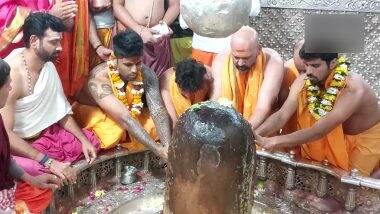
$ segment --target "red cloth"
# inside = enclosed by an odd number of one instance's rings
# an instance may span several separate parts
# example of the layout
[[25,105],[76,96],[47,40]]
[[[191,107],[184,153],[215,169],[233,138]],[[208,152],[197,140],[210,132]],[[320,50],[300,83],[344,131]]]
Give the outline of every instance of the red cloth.
[[152,69],[157,75],[159,77],[167,70],[171,67],[172,67],[172,55],[170,43],[170,37],[168,34],[167,36],[160,37],[156,43],[148,43],[144,44],[144,48],[143,61],[144,64]]
[[11,160],[10,151],[10,145],[8,137],[1,115],[0,116],[0,191],[6,189],[12,188],[14,184],[13,179],[9,174],[9,168]]
[[61,80],[65,95],[67,96],[70,102],[71,102],[76,93],[80,91],[84,84],[88,76],[89,68],[89,45],[90,47],[89,38],[89,14],[88,1],[76,0],[78,7],[78,11],[75,17],[74,26],[71,32],[64,32],[63,37],[61,43],[62,47],[62,51],[59,56],[55,63],[54,63],[58,71]]
[[25,203],[30,213],[37,214],[42,213],[49,205],[52,200],[53,196],[52,191],[51,189],[40,189],[36,187],[30,185],[24,182],[21,182],[17,184],[15,194],[15,200],[17,205],[20,201],[21,201]]

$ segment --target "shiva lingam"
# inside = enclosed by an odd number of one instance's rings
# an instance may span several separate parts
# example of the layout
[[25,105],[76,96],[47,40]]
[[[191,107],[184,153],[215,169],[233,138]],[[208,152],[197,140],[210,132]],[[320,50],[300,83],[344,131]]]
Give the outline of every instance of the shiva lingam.
[[[163,205],[163,213],[168,214],[176,213],[189,214],[197,213],[201,214],[216,213],[237,213],[244,214],[251,213],[253,203],[252,184],[255,165],[254,157],[256,148],[252,146],[253,138],[253,133],[247,121],[232,108],[215,102],[208,101],[203,103],[194,105],[181,116],[177,122],[169,149],[166,173],[166,182],[165,197],[163,193],[147,195],[124,203],[111,213],[160,213]],[[130,182],[130,175],[136,171],[128,165],[121,178],[121,182]]]
[[167,172],[166,179],[166,189],[164,213],[175,213],[188,214],[197,213],[201,214],[212,213],[251,213],[253,199],[252,188],[252,178],[255,167],[254,154],[255,156],[255,148],[252,144],[253,140],[253,134],[249,124],[235,109],[211,101],[194,105],[181,116],[178,121],[174,130],[172,141],[169,147]]

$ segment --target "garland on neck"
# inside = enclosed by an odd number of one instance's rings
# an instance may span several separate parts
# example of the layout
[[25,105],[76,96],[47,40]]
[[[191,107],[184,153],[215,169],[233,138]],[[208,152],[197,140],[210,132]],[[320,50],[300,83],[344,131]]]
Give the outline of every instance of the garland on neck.
[[308,78],[305,82],[305,85],[307,92],[308,109],[315,119],[318,120],[332,110],[338,95],[341,89],[345,88],[345,81],[348,74],[348,68],[345,57],[340,57],[338,60],[338,66],[332,71],[334,72],[332,81],[330,82],[329,86],[326,91],[321,91],[317,85],[313,85],[311,81]]
[[[120,74],[117,70],[115,63],[113,58],[109,58],[111,59],[107,61],[108,69],[109,69],[108,74],[114,94],[123,104],[127,106],[133,118],[137,118],[141,113],[142,109],[144,105],[142,101],[142,97],[144,92],[142,78],[141,71],[139,71],[134,81],[130,81],[127,86],[124,81],[121,79]],[[132,99],[131,106],[129,106],[128,98],[127,94],[128,92],[132,94]]]

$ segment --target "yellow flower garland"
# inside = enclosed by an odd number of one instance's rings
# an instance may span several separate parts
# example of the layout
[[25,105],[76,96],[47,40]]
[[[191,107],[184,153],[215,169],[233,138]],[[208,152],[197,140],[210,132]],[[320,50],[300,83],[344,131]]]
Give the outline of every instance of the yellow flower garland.
[[[142,109],[144,105],[142,101],[142,97],[144,92],[142,79],[141,75],[140,71],[136,79],[138,81],[129,81],[131,82],[127,85],[131,85],[132,90],[131,88],[132,99],[131,106],[129,106],[127,94],[128,90],[127,88],[128,88],[125,84],[125,83],[121,78],[119,73],[116,68],[116,66],[113,59],[111,57],[111,59],[107,61],[108,69],[109,67],[108,75],[110,80],[114,95],[125,105],[128,106],[128,107],[133,118],[137,118],[141,113]],[[124,87],[124,92],[123,90]]]
[[346,76],[348,75],[348,67],[346,61],[344,57],[340,57],[338,60],[338,66],[333,70],[334,74],[333,79],[330,83],[329,86],[325,92],[322,92],[317,85],[313,85],[308,78],[305,82],[305,86],[307,90],[308,109],[315,119],[318,120],[332,110],[340,90],[344,88]]

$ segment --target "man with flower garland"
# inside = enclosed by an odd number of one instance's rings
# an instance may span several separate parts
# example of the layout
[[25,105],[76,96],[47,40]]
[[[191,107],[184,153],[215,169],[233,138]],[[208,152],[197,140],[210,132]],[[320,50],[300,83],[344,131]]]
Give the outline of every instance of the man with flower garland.
[[[92,129],[97,135],[101,142],[101,148],[105,149],[114,147],[120,142],[132,141],[123,145],[132,150],[141,149],[145,146],[161,157],[166,158],[166,152],[171,136],[169,117],[161,97],[158,80],[154,72],[146,66],[142,64],[143,48],[143,41],[137,33],[131,30],[127,30],[119,33],[113,39],[113,48],[114,54],[109,61],[103,63],[95,67],[91,72],[87,85],[81,92],[78,97],[78,103],[74,105],[73,110],[78,123],[84,127]],[[157,137],[156,127],[161,144],[157,144],[155,141]]]
[[[370,87],[359,75],[349,71],[348,64],[343,57],[338,58],[338,53],[306,53],[304,45],[299,52],[306,65],[306,72],[300,75],[292,84],[289,95],[281,109],[266,120],[256,131],[256,142],[261,146],[268,149],[301,145],[301,153],[302,157],[318,161],[328,160],[330,164],[341,168],[345,170],[358,169],[363,175],[377,177],[373,172],[379,167],[380,157],[380,107],[374,91]],[[267,138],[259,135],[267,136],[282,128],[295,111],[297,114],[299,130],[290,134]]]

